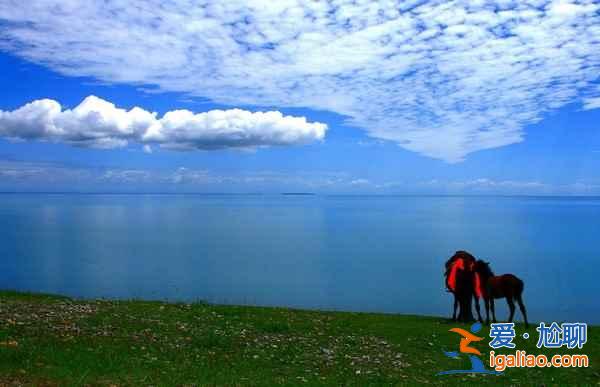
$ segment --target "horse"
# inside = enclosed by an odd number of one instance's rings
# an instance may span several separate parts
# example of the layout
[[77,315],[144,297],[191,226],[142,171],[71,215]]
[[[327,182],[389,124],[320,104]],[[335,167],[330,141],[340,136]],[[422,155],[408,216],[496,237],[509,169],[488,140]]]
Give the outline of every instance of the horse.
[[481,285],[482,296],[485,302],[486,314],[486,324],[489,324],[489,311],[491,306],[493,322],[496,322],[494,299],[506,298],[510,311],[509,322],[513,321],[515,309],[514,300],[518,303],[526,327],[528,327],[528,323],[526,309],[522,299],[522,295],[524,288],[524,282],[513,274],[504,274],[496,277],[490,267],[489,263],[482,260],[477,260],[474,265],[474,270],[479,276],[482,286]]
[[462,321],[469,321],[473,319],[471,308],[471,299],[474,299],[479,322],[483,322],[480,311],[479,298],[481,295],[478,277],[473,270],[474,265],[476,261],[475,257],[466,251],[456,251],[454,255],[445,263],[445,283],[447,290],[453,294],[454,298],[454,303],[452,321],[456,321],[457,317],[457,310],[460,304],[460,312],[458,318]]

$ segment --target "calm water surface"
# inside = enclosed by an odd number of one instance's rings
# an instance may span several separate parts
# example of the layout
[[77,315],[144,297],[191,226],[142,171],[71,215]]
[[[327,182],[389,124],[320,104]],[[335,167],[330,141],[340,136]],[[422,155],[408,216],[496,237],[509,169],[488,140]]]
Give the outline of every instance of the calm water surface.
[[[442,265],[456,249],[465,249],[491,262],[496,274],[513,273],[525,280],[524,298],[532,320],[575,320],[600,323],[600,198],[337,196],[229,195],[79,195],[1,194],[0,199],[0,288],[58,293],[87,298],[103,297],[181,300],[205,300],[210,302],[329,309],[449,315],[452,298],[443,290]],[[498,313],[504,319],[508,310],[502,301]]]

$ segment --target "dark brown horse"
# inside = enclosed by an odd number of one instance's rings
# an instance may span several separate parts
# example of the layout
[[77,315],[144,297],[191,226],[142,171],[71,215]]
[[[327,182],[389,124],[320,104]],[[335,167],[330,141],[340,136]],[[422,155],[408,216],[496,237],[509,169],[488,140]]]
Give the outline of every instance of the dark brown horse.
[[476,260],[474,256],[465,251],[458,251],[445,263],[445,282],[447,290],[453,294],[454,298],[454,303],[452,321],[457,320],[457,309],[461,307],[458,316],[458,320],[467,322],[473,320],[472,309],[472,301],[474,299],[479,321],[482,321],[478,298],[481,296],[478,278],[473,270]]
[[512,274],[507,274],[495,276],[490,267],[488,262],[481,260],[477,260],[474,265],[474,272],[479,275],[481,286],[481,295],[484,299],[486,311],[486,324],[489,324],[489,311],[491,306],[493,322],[496,322],[494,299],[506,298],[510,311],[509,322],[513,321],[515,309],[514,300],[518,303],[521,312],[526,326],[528,328],[528,323],[526,311],[522,298],[522,294],[524,289],[524,282]]

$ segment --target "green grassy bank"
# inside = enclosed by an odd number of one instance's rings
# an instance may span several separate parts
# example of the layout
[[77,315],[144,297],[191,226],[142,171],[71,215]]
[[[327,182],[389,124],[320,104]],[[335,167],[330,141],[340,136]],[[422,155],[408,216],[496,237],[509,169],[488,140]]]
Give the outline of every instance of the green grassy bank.
[[[435,376],[438,371],[470,368],[468,359],[450,359],[441,350],[458,350],[459,336],[447,330],[458,325],[441,318],[400,315],[307,311],[290,309],[133,301],[94,301],[0,291],[0,385],[277,385],[419,385],[428,384],[451,385],[596,385],[600,383],[600,327],[589,327],[587,344],[580,350],[539,350],[535,347],[538,335],[533,326],[529,328],[530,340],[521,339],[525,327],[517,326],[516,348],[535,354],[584,353],[590,357],[590,366],[586,368],[552,369],[507,369],[502,376],[470,375]],[[484,364],[488,361],[488,338],[474,346],[483,352]],[[479,335],[484,336],[489,332],[485,326]]]

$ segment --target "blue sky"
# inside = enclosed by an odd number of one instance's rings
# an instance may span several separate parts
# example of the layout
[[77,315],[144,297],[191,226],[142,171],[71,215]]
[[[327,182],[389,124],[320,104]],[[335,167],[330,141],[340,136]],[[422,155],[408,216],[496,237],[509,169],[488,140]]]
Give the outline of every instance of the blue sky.
[[186,1],[132,2],[124,9],[112,3],[33,1],[29,8],[11,0],[0,5],[0,191],[173,192],[262,192],[305,191],[329,193],[525,194],[600,195],[600,7],[593,2],[476,3],[448,2],[345,3],[329,8],[310,1],[270,2],[249,1],[189,6]]

